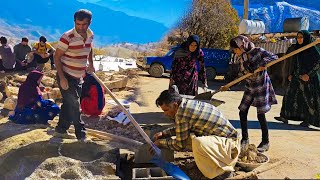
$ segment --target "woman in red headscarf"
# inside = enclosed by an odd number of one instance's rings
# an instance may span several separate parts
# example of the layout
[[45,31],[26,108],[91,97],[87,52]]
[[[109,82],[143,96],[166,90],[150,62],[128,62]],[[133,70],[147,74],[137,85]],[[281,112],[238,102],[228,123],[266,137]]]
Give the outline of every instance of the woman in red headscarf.
[[26,80],[19,89],[17,105],[16,106],[14,115],[9,117],[9,119],[16,123],[21,124],[36,124],[34,123],[47,124],[47,120],[51,120],[59,113],[60,109],[56,104],[49,100],[42,100],[42,94],[40,90],[39,85],[43,76],[43,73],[38,71],[31,71],[28,75]]

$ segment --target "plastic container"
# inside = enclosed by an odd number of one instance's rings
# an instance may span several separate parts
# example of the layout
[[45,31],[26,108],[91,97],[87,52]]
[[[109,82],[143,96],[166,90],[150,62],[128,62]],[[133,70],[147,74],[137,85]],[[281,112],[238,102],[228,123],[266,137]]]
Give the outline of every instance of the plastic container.
[[255,20],[250,20],[244,19],[240,22],[239,27],[239,34],[255,34],[264,33],[265,31],[265,23],[264,25],[263,21]]
[[309,18],[307,17],[300,17],[296,18],[288,18],[284,20],[283,27],[283,31],[286,32],[297,32],[303,30],[308,30],[309,28]]

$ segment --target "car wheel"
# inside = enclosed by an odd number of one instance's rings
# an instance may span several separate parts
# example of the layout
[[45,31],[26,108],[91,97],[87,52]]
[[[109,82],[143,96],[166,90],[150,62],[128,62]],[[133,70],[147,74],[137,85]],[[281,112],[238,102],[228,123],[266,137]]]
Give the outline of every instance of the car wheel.
[[149,74],[154,77],[162,77],[162,75],[164,72],[164,68],[161,64],[155,63],[153,64],[152,64],[149,70]]
[[211,67],[207,67],[206,70],[206,74],[207,80],[214,80],[216,76],[216,72],[215,68]]

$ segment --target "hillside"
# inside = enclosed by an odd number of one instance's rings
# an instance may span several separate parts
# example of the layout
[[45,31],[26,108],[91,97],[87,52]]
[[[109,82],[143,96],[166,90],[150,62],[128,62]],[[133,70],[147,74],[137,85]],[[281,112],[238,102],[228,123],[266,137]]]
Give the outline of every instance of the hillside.
[[93,21],[91,27],[95,33],[95,42],[99,45],[121,42],[144,43],[158,41],[165,33],[168,29],[162,24],[151,20],[130,16],[121,12],[112,10],[95,4],[78,2],[74,0],[70,1],[58,0],[49,0],[45,1],[37,0],[28,1],[12,0],[10,1],[4,1],[1,3],[2,9],[0,12],[0,34],[3,35],[18,37],[27,36],[31,39],[38,39],[39,35],[44,35],[48,37],[49,41],[56,41],[63,32],[73,27],[73,15],[76,10],[83,8],[90,9],[93,13]]
[[[261,3],[257,1],[250,1],[249,12],[249,19],[260,19],[265,23],[266,27],[266,32],[283,32],[283,23],[286,18],[302,17],[305,16],[309,18],[310,25],[309,30],[320,30],[320,6],[315,4],[314,8],[305,7],[301,7],[297,5],[293,5],[286,2],[279,2],[273,3],[269,0],[269,1]],[[235,1],[233,6],[238,12],[238,14],[242,19],[243,15],[243,4],[239,3],[239,1]],[[314,9],[319,6],[319,10]],[[294,1],[298,3],[299,0]],[[305,6],[308,4],[306,2]]]

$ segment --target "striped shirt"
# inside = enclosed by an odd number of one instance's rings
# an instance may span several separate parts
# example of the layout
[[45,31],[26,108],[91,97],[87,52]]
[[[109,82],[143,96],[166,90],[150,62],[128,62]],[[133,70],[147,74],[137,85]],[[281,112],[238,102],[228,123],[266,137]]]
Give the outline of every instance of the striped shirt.
[[[175,127],[170,128],[163,131],[163,137],[168,139],[159,139],[161,145],[170,149],[179,151],[185,148],[189,137],[191,132],[198,136],[208,136],[213,135],[221,137],[231,138],[238,139],[238,133],[232,125],[222,114],[216,107],[210,104],[204,102],[193,100],[182,99],[182,101],[179,107],[175,116]],[[172,136],[176,136],[176,139],[169,138]]]
[[64,33],[60,39],[57,48],[58,48],[65,52],[63,56],[61,58],[62,68],[64,72],[75,78],[80,79],[85,73],[88,57],[90,53],[92,48],[93,38],[93,33],[89,28],[87,31],[87,37],[85,40],[74,28]]

